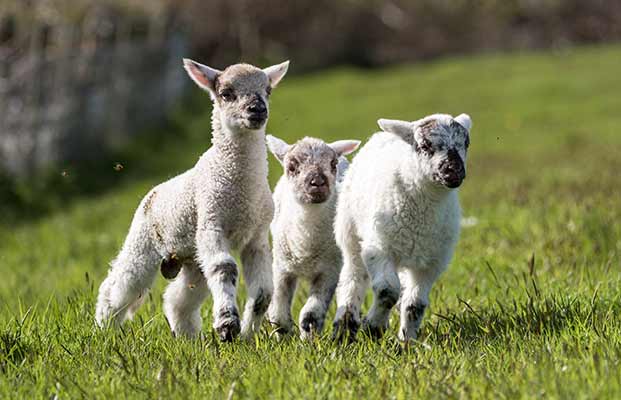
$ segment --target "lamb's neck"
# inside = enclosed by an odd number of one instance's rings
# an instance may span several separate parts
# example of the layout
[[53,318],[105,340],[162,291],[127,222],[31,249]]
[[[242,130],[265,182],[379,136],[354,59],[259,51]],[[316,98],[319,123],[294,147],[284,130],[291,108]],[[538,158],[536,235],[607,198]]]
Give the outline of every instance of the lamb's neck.
[[317,229],[323,229],[326,224],[332,224],[335,211],[335,196],[334,194],[327,200],[323,203],[315,204],[300,204],[295,198],[292,189],[286,188],[287,197],[286,201],[287,207],[286,215],[294,226],[304,227],[305,231],[311,231]]
[[[213,109],[212,118],[212,139],[213,149],[217,154],[216,158],[221,161],[220,166],[228,172],[238,173],[241,172],[251,172],[255,177],[257,173],[263,173],[267,178],[267,149],[265,143],[265,127],[258,130],[249,130],[240,132],[236,132],[223,125],[220,118],[220,112],[217,107]],[[259,166],[265,164],[264,168]]]

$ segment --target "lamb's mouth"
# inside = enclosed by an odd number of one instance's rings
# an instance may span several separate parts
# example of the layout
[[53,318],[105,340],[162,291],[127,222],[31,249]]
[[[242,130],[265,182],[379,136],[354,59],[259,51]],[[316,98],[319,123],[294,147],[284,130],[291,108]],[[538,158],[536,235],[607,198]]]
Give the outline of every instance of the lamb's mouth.
[[254,114],[246,118],[246,124],[247,128],[252,129],[257,129],[261,127],[266,123],[267,119],[267,113],[262,113],[264,114]]
[[326,187],[322,187],[312,188],[307,191],[307,198],[309,201],[309,203],[316,204],[322,203],[326,201],[329,197],[329,190],[326,185]]
[[436,175],[435,181],[442,185],[450,189],[454,189],[460,187],[463,182],[465,178],[465,175],[450,174],[448,175]]

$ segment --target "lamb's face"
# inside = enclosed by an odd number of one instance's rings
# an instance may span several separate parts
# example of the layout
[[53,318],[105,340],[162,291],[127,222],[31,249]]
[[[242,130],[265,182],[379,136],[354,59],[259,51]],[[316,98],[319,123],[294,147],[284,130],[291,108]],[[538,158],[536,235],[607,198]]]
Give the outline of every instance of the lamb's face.
[[344,140],[328,144],[319,139],[311,138],[305,138],[292,145],[288,145],[283,141],[268,134],[267,139],[269,148],[284,167],[286,178],[293,190],[296,200],[303,204],[316,204],[326,202],[334,193],[337,174],[338,158],[342,155],[352,153],[361,142],[352,140]]
[[264,128],[269,116],[269,98],[271,91],[286,74],[288,67],[289,61],[263,69],[258,68],[248,64],[237,64],[230,66],[223,71],[219,71],[193,61],[185,59],[184,64],[191,78],[201,87],[209,92],[214,102],[215,107],[219,110],[221,119],[224,125],[233,131],[256,130]]
[[237,64],[227,68],[218,78],[215,83],[215,102],[225,120],[226,125],[234,129],[245,129],[254,130],[262,128],[266,124],[269,114],[268,100],[271,92],[271,88],[268,76],[260,69],[250,65],[242,64]]
[[469,135],[468,130],[453,118],[437,117],[424,120],[414,128],[414,149],[417,153],[419,160],[423,161],[421,165],[431,180],[448,188],[458,188],[466,177],[466,157],[469,144]]
[[297,200],[301,203],[322,203],[329,199],[334,189],[334,184],[336,180],[338,157],[336,151],[322,141],[315,139],[306,138],[297,142],[287,153],[284,160],[285,172],[287,179],[293,188]]
[[413,122],[381,119],[377,122],[384,131],[397,134],[410,144],[419,162],[418,167],[424,176],[433,182],[451,189],[458,188],[466,177],[466,157],[469,144],[469,133],[472,123],[468,115],[462,114],[455,118],[445,114],[436,114]]

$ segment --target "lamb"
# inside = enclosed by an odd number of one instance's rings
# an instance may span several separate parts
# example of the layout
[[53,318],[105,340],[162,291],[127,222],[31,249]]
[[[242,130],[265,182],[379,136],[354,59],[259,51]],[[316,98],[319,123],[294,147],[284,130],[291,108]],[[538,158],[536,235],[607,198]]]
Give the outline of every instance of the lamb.
[[275,189],[273,197],[276,209],[271,228],[273,243],[274,296],[268,310],[268,320],[276,327],[279,334],[289,333],[293,324],[291,314],[291,304],[298,278],[304,278],[310,281],[310,295],[300,313],[299,324],[301,338],[307,339],[322,331],[327,310],[334,294],[342,261],[341,255],[334,238],[333,223],[340,181],[348,165],[345,155],[354,151],[361,142],[353,140],[343,140],[328,144],[318,139],[307,137],[292,145],[268,134],[267,141],[269,149],[284,167],[285,173],[280,179]]
[[[185,69],[196,84],[210,94],[214,105],[212,114],[213,146],[200,157],[193,168],[155,187],[144,197],[135,213],[129,232],[118,256],[112,262],[108,276],[100,286],[96,309],[96,323],[102,327],[109,322],[117,326],[133,315],[144,299],[160,268],[166,278],[176,278],[167,288],[164,295],[164,312],[173,334],[194,337],[200,334],[202,322],[200,308],[209,291],[213,296],[213,326],[222,341],[230,341],[241,333],[242,337],[249,338],[258,330],[273,293],[269,240],[269,225],[273,216],[273,204],[267,178],[268,172],[265,128],[268,118],[268,100],[271,90],[281,81],[288,69],[289,61],[263,69],[247,64],[235,64],[221,71],[184,58]],[[241,325],[236,302],[236,285],[238,278],[238,267],[231,251],[240,251],[248,297]]]
[[361,328],[373,337],[380,338],[387,328],[391,309],[400,299],[400,322],[399,339],[406,342],[415,339],[429,301],[430,288],[450,262],[458,239],[460,227],[460,209],[457,190],[466,176],[465,164],[472,122],[468,115],[462,114],[455,118],[445,114],[435,114],[414,122],[380,119],[378,123],[383,132],[376,133],[359,152],[345,176],[338,202],[335,223],[336,241],[343,254],[344,263],[336,292],[337,308],[334,324],[334,337],[339,340],[353,340],[360,325],[360,307],[370,282],[374,295],[374,300]]

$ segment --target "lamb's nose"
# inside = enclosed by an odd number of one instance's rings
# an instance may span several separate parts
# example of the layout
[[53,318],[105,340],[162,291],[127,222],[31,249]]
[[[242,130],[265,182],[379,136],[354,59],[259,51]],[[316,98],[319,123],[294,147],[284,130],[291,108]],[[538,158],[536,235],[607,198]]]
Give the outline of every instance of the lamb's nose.
[[324,186],[326,183],[326,179],[325,175],[321,174],[316,174],[311,177],[310,182],[309,182],[311,186],[317,187]]
[[452,173],[461,174],[464,172],[464,168],[463,163],[459,163],[455,162],[456,163],[447,163],[443,165],[441,169],[443,173]]
[[265,103],[262,101],[258,100],[253,102],[249,105],[247,109],[250,113],[257,114],[265,113],[267,110]]

